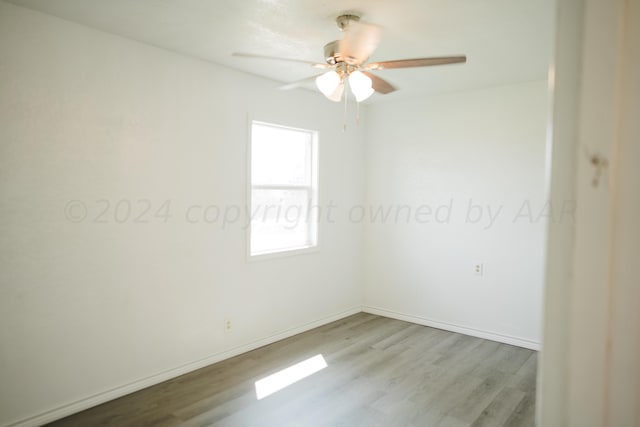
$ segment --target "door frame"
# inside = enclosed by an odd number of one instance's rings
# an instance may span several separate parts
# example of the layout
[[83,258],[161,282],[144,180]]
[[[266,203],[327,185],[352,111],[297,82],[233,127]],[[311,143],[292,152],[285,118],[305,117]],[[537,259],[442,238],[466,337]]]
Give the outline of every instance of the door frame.
[[640,317],[632,304],[640,301],[640,292],[632,274],[634,253],[640,253],[637,219],[639,202],[633,183],[640,182],[638,171],[640,130],[634,120],[638,115],[638,78],[639,27],[638,2],[633,0],[558,0],[556,13],[556,41],[554,58],[550,71],[550,86],[553,102],[550,124],[548,155],[549,197],[553,206],[562,206],[569,202],[575,204],[575,214],[570,221],[550,221],[547,244],[544,331],[539,374],[537,421],[539,426],[640,426],[638,417],[640,342],[639,333]]

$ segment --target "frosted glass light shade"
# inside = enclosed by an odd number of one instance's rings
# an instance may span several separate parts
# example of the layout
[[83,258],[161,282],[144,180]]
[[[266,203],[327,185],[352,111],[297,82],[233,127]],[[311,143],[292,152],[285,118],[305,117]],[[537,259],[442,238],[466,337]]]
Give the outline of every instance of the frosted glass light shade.
[[357,102],[361,102],[365,100],[369,97],[374,93],[374,89],[372,87],[372,80],[367,76],[363,73],[359,71],[353,71],[349,76],[349,84],[352,92],[355,97]]
[[315,81],[318,88],[327,98],[331,99],[331,97],[338,88],[340,86],[341,80],[340,76],[334,69],[317,77]]
[[340,102],[341,100],[342,95],[344,91],[344,83],[341,82],[334,91],[333,93],[327,96],[328,99],[335,102]]

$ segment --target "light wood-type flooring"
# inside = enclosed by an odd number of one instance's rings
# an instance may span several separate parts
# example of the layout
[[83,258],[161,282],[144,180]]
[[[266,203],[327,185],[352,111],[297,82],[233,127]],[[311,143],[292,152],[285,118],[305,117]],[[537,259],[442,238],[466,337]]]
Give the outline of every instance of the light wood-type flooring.
[[[364,313],[360,313],[207,367],[79,413],[51,424],[55,426],[230,426],[296,426],[408,426],[451,427],[474,426],[534,426],[537,353],[526,349]],[[323,355],[328,367],[261,400],[256,399],[255,381],[319,354]]]

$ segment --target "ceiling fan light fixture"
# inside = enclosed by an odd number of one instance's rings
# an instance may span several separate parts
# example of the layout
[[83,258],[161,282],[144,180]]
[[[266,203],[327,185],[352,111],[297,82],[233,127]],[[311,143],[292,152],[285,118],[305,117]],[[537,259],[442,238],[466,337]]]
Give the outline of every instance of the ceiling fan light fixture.
[[375,91],[372,86],[372,80],[367,75],[357,70],[350,73],[349,78],[349,84],[351,91],[355,97],[357,102],[361,102],[365,100],[371,96]]
[[328,98],[331,99],[331,97],[336,91],[339,87],[341,83],[341,77],[335,70],[331,70],[317,77],[315,80],[317,88]]
[[345,88],[344,82],[341,82],[334,91],[333,93],[328,96],[325,96],[330,100],[336,102],[340,102],[344,91],[344,86]]

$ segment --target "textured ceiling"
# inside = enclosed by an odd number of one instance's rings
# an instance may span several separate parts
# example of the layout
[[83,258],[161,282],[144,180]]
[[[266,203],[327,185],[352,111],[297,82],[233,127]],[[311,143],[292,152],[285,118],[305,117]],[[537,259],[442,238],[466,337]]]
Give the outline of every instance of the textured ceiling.
[[389,95],[375,95],[369,102],[448,91],[471,89],[546,78],[552,45],[555,0],[224,0],[8,0],[13,3],[112,33],[281,82],[292,82],[319,72],[302,64],[232,57],[234,51],[246,52],[323,62],[323,44],[342,37],[333,20],[344,11],[357,12],[365,20],[382,26],[384,30],[382,42],[370,60],[375,61],[431,56],[467,54],[468,63],[416,69],[384,70],[377,73],[401,90]]

